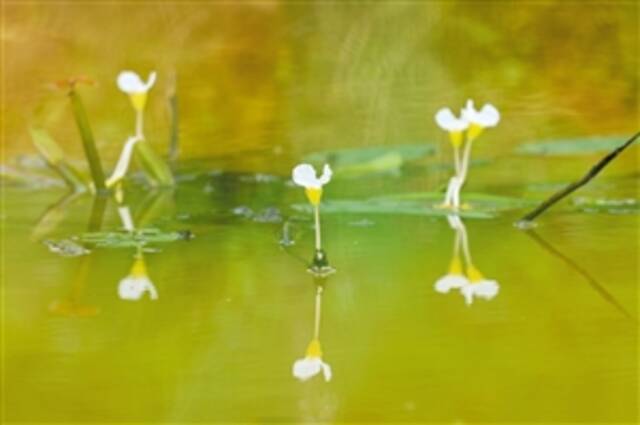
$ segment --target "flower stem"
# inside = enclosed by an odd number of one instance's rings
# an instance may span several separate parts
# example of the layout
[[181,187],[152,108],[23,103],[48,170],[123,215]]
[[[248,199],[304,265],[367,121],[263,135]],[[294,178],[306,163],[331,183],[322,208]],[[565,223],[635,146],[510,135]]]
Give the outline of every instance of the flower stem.
[[144,110],[140,109],[142,110],[136,110],[136,136],[142,139],[144,139]]
[[314,332],[314,339],[319,341],[320,331],[321,311],[321,307],[322,293],[323,289],[322,286],[318,286],[316,295],[315,304]]
[[456,175],[459,175],[461,171],[460,156],[460,151],[459,147],[455,146],[454,147],[453,149],[454,153],[454,163],[455,171]]
[[72,88],[69,93],[72,108],[75,120],[79,130],[83,144],[84,151],[88,162],[91,174],[97,192],[105,192],[106,190],[104,173],[93,135],[84,106],[77,92]]
[[319,205],[315,205],[314,209],[315,223],[315,244],[316,250],[321,250],[321,233],[320,224]]

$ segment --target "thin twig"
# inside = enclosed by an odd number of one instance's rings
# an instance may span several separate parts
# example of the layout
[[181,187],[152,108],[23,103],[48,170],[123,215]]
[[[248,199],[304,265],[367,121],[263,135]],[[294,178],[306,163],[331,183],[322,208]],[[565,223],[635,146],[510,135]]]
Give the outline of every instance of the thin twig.
[[543,202],[536,208],[521,219],[520,222],[531,222],[550,207],[576,190],[587,183],[599,174],[600,171],[610,162],[614,159],[625,149],[635,141],[640,136],[640,132],[638,132],[623,144],[611,152],[603,158],[596,164],[578,181],[570,184],[563,189],[557,192]]

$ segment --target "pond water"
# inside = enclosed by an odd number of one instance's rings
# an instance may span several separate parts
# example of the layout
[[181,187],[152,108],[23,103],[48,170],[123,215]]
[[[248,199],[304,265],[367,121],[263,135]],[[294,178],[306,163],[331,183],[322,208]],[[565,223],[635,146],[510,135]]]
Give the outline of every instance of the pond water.
[[[306,269],[313,252],[312,216],[292,210],[290,205],[305,201],[302,191],[287,184],[287,177],[183,170],[177,189],[153,193],[135,188],[126,197],[137,227],[193,232],[193,239],[151,244],[143,257],[158,299],[152,300],[149,291],[136,301],[119,298],[119,282],[130,273],[136,249],[94,247],[88,255],[67,258],[50,252],[41,240],[59,240],[86,233],[94,205],[90,196],[72,200],[60,209],[46,210],[62,193],[6,189],[4,216],[7,234],[5,244],[5,395],[8,420],[53,421],[254,421],[258,422],[441,421],[631,421],[637,414],[637,304],[638,212],[583,212],[567,202],[542,218],[534,232],[523,232],[512,225],[523,209],[505,212],[495,219],[462,219],[469,253],[479,271],[500,287],[490,300],[475,296],[469,305],[460,291],[438,292],[434,283],[448,272],[457,232],[444,217],[373,214],[323,214],[323,244],[336,273],[324,279],[314,278]],[[415,172],[400,176],[379,176],[371,181],[337,180],[326,187],[326,202],[384,185],[392,193],[421,186],[426,173]],[[329,383],[319,376],[302,383],[291,374],[294,362],[302,357],[314,335],[319,286],[319,336],[324,360],[333,370]],[[636,181],[620,168],[584,190],[583,196],[635,197]],[[101,229],[114,231],[122,227],[114,202],[108,203]],[[519,195],[532,189],[508,185],[493,192]],[[517,158],[504,159],[504,166],[517,168]],[[201,163],[200,170],[215,170],[215,165]],[[528,161],[544,168],[543,159]]]
[[[623,140],[639,129],[637,2],[379,1],[363,5],[356,2],[7,2],[3,2],[4,100],[2,178],[2,419],[11,422],[362,422],[638,422],[638,309],[640,202],[638,146],[630,147],[591,183],[540,217],[538,227],[525,231],[513,226],[517,219],[556,190],[583,175],[606,150],[574,150],[592,135]],[[151,241],[140,250],[122,230],[126,212],[110,198],[66,195],[62,184],[35,157],[28,127],[46,128],[73,163],[83,167],[81,144],[64,93],[49,89],[53,81],[85,74],[98,84],[80,89],[106,170],[111,169],[133,124],[133,113],[114,80],[121,69],[158,70],[158,82],[149,95],[145,125],[149,142],[164,155],[172,132],[166,100],[175,95],[179,104],[180,156],[174,165],[176,188],[150,190],[137,167],[125,186],[124,203],[136,229]],[[323,246],[336,273],[321,279],[306,271],[314,251],[314,227],[302,190],[290,184],[290,168],[314,152],[344,148],[392,147],[407,144],[429,146],[430,153],[417,157],[358,163],[326,185],[321,211]],[[469,97],[498,106],[503,120],[476,143],[463,199],[471,206],[458,217],[434,208],[451,173],[450,145],[432,120],[436,109],[448,105],[456,109]],[[456,257],[483,277],[484,287],[449,288],[443,281]],[[294,376],[294,364],[319,347],[326,366],[304,383]],[[527,142],[570,140],[563,154],[516,150]],[[363,199],[420,193],[409,204],[389,204],[384,212]],[[145,286],[121,281],[134,273]]]

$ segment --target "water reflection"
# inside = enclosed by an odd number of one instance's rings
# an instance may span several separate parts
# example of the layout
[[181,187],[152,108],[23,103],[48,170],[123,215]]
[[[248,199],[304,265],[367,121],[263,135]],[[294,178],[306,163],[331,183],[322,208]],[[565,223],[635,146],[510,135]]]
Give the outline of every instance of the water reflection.
[[[83,302],[83,298],[86,291],[86,287],[93,258],[91,255],[83,255],[80,259],[79,265],[74,275],[70,291],[66,298],[53,301],[49,307],[49,312],[55,315],[70,317],[91,317],[99,314],[100,310],[97,306],[88,305]],[[94,198],[90,215],[87,226],[88,231],[97,231],[102,227],[102,223],[106,208],[106,198],[98,196]],[[70,198],[66,194],[55,204],[47,209],[47,211],[57,210],[66,211],[62,208],[66,205],[66,200]],[[93,247],[88,243],[83,246],[77,245],[88,254]],[[53,231],[59,223],[58,221],[49,231]]]
[[615,308],[625,316],[635,320],[633,316],[617,301],[615,297],[582,266],[558,249],[553,246],[532,229],[531,229],[524,232],[529,236],[541,247],[547,252],[560,260],[585,279],[585,280],[604,300]]
[[[148,274],[143,251],[143,244],[141,243],[136,246],[136,251],[133,264],[128,275],[119,281],[118,288],[118,297],[123,300],[136,301],[140,300],[148,292],[150,300],[156,300],[158,297],[157,289],[149,277]],[[132,233],[136,230],[129,206],[121,203],[118,207],[118,212],[122,226],[125,230]]]
[[148,293],[151,300],[156,300],[158,297],[158,292],[148,275],[143,253],[142,247],[139,246],[135,255],[133,264],[128,275],[119,282],[118,289],[118,295],[123,300],[137,301],[141,299],[145,293]]
[[88,274],[90,267],[91,257],[85,256],[80,259],[80,263],[74,276],[70,291],[66,298],[53,301],[49,307],[49,312],[57,316],[72,317],[91,317],[99,314],[100,310],[98,307],[86,304],[83,300],[86,288],[86,284],[88,280]]
[[[487,300],[493,299],[499,292],[499,285],[497,281],[485,278],[478,268],[473,263],[470,251],[467,232],[465,225],[458,215],[452,214],[447,216],[447,220],[451,228],[455,233],[453,252],[448,272],[436,281],[434,287],[437,292],[445,294],[453,290],[458,290],[463,296],[467,305],[471,305],[475,298],[481,298]],[[463,257],[459,256],[461,250]]]
[[292,372],[294,377],[302,381],[306,381],[321,373],[321,371],[326,382],[330,381],[332,377],[332,371],[330,365],[323,360],[323,354],[320,342],[321,310],[322,306],[322,297],[326,280],[317,278],[314,280],[316,287],[314,314],[314,322],[313,335],[311,340],[307,347],[304,357],[295,361],[292,368]]

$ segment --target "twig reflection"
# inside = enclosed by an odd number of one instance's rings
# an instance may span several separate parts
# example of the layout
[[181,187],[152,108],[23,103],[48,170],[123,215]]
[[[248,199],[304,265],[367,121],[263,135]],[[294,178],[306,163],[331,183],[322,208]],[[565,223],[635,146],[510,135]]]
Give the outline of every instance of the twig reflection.
[[573,260],[554,247],[546,241],[533,230],[529,229],[525,233],[529,236],[545,250],[553,256],[559,259],[584,278],[587,282],[604,300],[615,308],[625,316],[634,320],[636,320],[590,273]]

